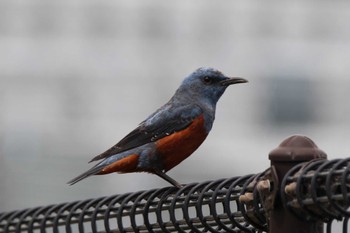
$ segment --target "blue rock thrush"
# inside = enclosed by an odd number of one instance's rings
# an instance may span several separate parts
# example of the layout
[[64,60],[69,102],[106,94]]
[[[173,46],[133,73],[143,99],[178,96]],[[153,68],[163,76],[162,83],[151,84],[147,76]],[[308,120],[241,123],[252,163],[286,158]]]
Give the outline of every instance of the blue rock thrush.
[[103,160],[94,166],[89,170],[68,182],[69,184],[73,184],[91,175],[98,175],[111,173],[115,172],[119,173],[146,172],[155,174],[177,187],[182,187],[179,183],[167,175],[166,172],[173,168],[193,153],[201,144],[206,138],[212,127],[215,116],[216,105],[219,99],[229,85],[248,82],[242,78],[230,78],[224,75],[219,71],[212,68],[200,68],[186,77],[171,99],[163,106],[145,120],[139,124],[139,126],[123,138],[120,142],[101,154],[93,158],[90,162],[99,160]]

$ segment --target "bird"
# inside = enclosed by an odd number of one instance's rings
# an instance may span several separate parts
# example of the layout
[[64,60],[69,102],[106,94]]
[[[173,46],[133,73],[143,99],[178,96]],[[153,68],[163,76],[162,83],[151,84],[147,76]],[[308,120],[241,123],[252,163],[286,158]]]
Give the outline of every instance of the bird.
[[100,175],[112,173],[123,173],[144,172],[154,174],[168,182],[174,186],[180,188],[184,186],[166,174],[170,170],[187,158],[202,144],[211,130],[214,122],[217,102],[225,91],[227,87],[233,84],[248,83],[246,79],[238,77],[228,77],[218,70],[210,67],[200,67],[184,79],[169,101],[144,120],[139,125],[116,144],[104,152],[94,157],[90,162],[100,161],[90,169],[68,182],[68,184],[72,185],[92,175]]

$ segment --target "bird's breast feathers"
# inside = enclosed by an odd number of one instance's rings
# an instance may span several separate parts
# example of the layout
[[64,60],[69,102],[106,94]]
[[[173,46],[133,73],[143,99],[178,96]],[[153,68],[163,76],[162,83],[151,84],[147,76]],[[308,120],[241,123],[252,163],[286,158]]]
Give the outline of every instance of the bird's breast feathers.
[[189,126],[182,130],[174,133],[159,140],[155,143],[157,152],[159,155],[163,164],[164,170],[167,171],[175,166],[185,159],[195,151],[207,137],[208,133],[205,126],[205,120],[203,114],[193,120],[193,122]]

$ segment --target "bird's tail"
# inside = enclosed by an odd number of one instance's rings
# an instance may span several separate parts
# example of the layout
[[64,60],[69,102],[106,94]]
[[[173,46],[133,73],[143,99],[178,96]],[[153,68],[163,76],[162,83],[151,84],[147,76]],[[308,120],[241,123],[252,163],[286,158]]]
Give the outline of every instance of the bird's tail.
[[72,185],[92,175],[96,175],[97,174],[102,170],[104,166],[99,166],[99,164],[97,164],[97,165],[93,167],[87,171],[76,177],[68,182],[67,183],[67,184]]
[[75,178],[68,182],[68,184],[72,185],[92,175],[99,175],[106,174],[114,172],[122,173],[126,173],[138,171],[137,168],[139,155],[137,154],[132,154],[124,155],[120,154],[118,158],[115,158],[115,160],[109,161],[103,161],[93,167]]

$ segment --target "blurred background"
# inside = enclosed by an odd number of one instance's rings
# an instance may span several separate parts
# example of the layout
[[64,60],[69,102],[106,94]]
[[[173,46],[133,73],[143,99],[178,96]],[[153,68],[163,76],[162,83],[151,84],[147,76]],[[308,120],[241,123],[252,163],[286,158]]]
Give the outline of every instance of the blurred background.
[[91,167],[87,162],[93,157],[113,145],[171,97],[183,78],[199,67],[206,66],[215,67],[227,75],[245,77],[250,83],[230,87],[219,102],[213,130],[203,145],[188,159],[167,174],[182,183],[195,182],[261,172],[269,166],[268,153],[287,137],[293,134],[307,135],[332,158],[350,157],[350,104],[350,50],[350,1],[228,1],[200,1],[74,0],[49,1],[31,0],[24,1],[2,0],[0,5],[0,212],[24,208],[167,186],[166,182],[155,176],[146,174],[130,174],[92,177],[70,187],[65,182]]

